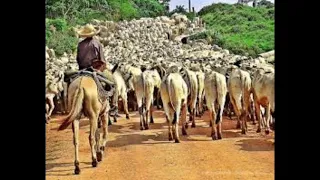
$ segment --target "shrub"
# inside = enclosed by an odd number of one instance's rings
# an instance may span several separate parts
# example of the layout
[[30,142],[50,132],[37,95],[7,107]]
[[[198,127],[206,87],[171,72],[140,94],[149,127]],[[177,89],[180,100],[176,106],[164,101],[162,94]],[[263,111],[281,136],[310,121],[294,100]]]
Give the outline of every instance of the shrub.
[[58,31],[54,33],[53,33],[51,38],[47,39],[47,46],[54,49],[57,56],[61,56],[64,52],[68,53],[72,53],[76,50],[78,41],[78,38],[75,37],[70,35],[71,34],[67,31],[61,32],[62,31]]
[[239,4],[232,5],[228,4],[218,3],[202,8],[198,13],[203,19],[207,26],[207,33],[212,31],[214,28],[214,34],[200,35],[194,38],[207,38],[208,35],[212,38],[212,42],[226,49],[229,49],[231,53],[244,55],[245,54],[255,57],[260,53],[274,49],[274,8],[263,6],[255,8]]

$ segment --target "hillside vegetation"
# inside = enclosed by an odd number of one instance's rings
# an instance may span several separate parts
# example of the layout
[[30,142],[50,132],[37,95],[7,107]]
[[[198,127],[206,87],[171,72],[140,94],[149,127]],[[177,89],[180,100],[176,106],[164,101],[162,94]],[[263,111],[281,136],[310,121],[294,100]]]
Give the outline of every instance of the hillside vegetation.
[[[76,25],[83,25],[89,22],[93,19],[118,21],[125,20],[137,19],[141,17],[154,17],[164,15],[170,15],[176,12],[186,14],[190,20],[194,18],[193,14],[187,12],[183,6],[178,6],[171,12],[167,12],[163,4],[161,4],[156,0],[65,0],[46,0],[46,45],[54,50],[59,57],[64,52],[70,53],[75,52],[78,40],[70,28]],[[236,4],[237,5],[218,3],[202,8],[197,15],[202,17],[206,24],[206,32],[195,35],[190,39],[207,39],[211,44],[216,44],[229,51],[235,54],[248,55],[255,57],[260,53],[274,49],[274,8],[272,4],[268,4],[263,6],[253,8],[248,6]],[[167,4],[169,0],[164,0]]]
[[147,17],[153,17],[165,15],[165,9],[163,5],[158,2],[158,0],[88,0],[46,0],[46,44],[49,48],[53,48],[58,56],[63,54],[65,52],[70,53],[75,51],[78,40],[74,35],[71,29],[72,26],[79,25],[83,25],[89,22],[93,19],[118,21],[123,20],[130,20],[134,18]]
[[219,3],[202,8],[197,14],[202,17],[206,24],[207,32],[198,35],[194,37],[196,39],[201,38],[205,38],[235,54],[248,55],[255,57],[258,54],[264,52],[269,51],[274,49],[274,7],[267,6],[253,7],[238,4],[234,5]]

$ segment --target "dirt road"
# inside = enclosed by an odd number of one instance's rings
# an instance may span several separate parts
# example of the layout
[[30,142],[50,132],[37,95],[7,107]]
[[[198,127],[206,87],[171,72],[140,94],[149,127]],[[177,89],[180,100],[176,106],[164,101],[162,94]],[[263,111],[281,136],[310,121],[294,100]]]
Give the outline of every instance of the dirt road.
[[249,123],[249,133],[246,135],[241,135],[240,130],[236,130],[236,121],[223,117],[223,140],[212,141],[211,137],[207,113],[201,118],[196,119],[197,128],[187,128],[188,136],[184,137],[181,134],[181,127],[179,130],[181,141],[179,144],[168,141],[167,126],[165,120],[163,111],[155,111],[154,115],[155,119],[155,124],[151,124],[151,130],[139,131],[139,119],[137,113],[131,113],[131,120],[126,120],[123,115],[119,118],[118,122],[109,127],[109,139],[103,161],[98,164],[98,167],[92,169],[91,162],[91,156],[88,138],[89,134],[89,122],[86,118],[80,121],[80,147],[79,147],[81,175],[74,175],[74,150],[71,126],[64,131],[56,131],[59,124],[55,116],[47,126],[46,133],[46,180],[52,180],[83,179],[108,180],[157,180],[186,179],[190,180],[223,179],[239,179],[248,180],[256,179],[263,180],[267,179],[270,180],[274,179],[274,138],[272,133],[267,136],[263,134],[259,134],[255,133],[256,127]]

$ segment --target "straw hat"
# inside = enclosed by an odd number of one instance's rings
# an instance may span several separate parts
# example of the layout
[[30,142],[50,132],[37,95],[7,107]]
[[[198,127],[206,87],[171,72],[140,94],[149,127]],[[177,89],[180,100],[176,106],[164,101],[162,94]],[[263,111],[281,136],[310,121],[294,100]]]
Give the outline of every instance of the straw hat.
[[76,32],[78,33],[80,37],[92,37],[100,32],[100,29],[97,30],[94,26],[90,24],[87,24],[81,28],[80,29],[80,30]]

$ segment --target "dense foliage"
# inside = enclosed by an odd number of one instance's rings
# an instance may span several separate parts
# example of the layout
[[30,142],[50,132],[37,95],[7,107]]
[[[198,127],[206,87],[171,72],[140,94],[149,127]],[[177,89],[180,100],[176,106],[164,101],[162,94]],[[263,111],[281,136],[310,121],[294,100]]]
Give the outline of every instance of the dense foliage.
[[[171,15],[176,12],[186,14],[190,20],[194,18],[194,13],[188,13],[184,6],[177,6],[174,10],[169,13],[165,6],[169,3],[170,0],[165,0],[163,5],[157,0],[67,0],[46,0],[46,43],[49,48],[53,48],[58,56],[66,52],[70,53],[75,51],[78,40],[71,29],[72,26],[79,25],[83,25],[94,19],[119,21],[122,20],[130,20],[134,18],[147,17],[154,17],[164,15]],[[237,4],[233,5],[220,3],[204,7],[198,13],[206,23],[208,31],[196,35],[191,39],[206,39],[211,43],[217,44],[235,54],[250,55],[254,57],[260,53],[274,49],[274,5],[267,0],[260,0],[255,8],[244,5]]]
[[[154,17],[164,15],[167,13],[165,7],[156,0],[46,0],[46,39],[46,43],[49,48],[53,48],[58,56],[63,54],[63,52],[74,52],[78,41],[71,29],[72,26],[79,25],[83,25],[89,22],[93,19],[118,21],[123,20],[130,20],[134,18],[147,17]],[[170,1],[166,0],[166,4]]]
[[273,4],[262,1],[254,8],[249,6],[237,4],[233,5],[220,3],[204,7],[197,13],[202,17],[206,24],[207,32],[194,36],[195,39],[202,38],[206,38],[212,42],[226,49],[230,50],[232,53],[245,55],[246,54],[254,57],[258,54],[264,52],[274,49],[274,9]]

